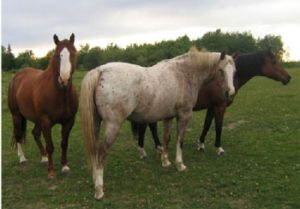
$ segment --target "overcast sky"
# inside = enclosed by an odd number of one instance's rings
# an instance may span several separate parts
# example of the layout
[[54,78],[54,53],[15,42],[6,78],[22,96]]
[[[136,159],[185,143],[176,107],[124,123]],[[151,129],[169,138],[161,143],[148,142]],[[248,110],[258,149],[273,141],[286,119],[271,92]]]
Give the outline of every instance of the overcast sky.
[[257,38],[269,34],[282,36],[285,49],[290,52],[290,59],[300,60],[300,0],[188,0],[89,0],[2,0],[2,45],[6,46],[10,43],[14,53],[28,49],[32,49],[37,56],[44,56],[46,52],[54,47],[52,39],[54,32],[62,39],[69,37],[71,33],[75,33],[77,46],[88,42],[91,46],[99,46],[104,47],[109,43],[113,42],[123,47],[132,43],[151,43],[163,40],[175,39],[179,36],[188,35],[192,40],[200,37],[206,32],[215,30],[219,28],[223,31],[236,32],[250,32]]

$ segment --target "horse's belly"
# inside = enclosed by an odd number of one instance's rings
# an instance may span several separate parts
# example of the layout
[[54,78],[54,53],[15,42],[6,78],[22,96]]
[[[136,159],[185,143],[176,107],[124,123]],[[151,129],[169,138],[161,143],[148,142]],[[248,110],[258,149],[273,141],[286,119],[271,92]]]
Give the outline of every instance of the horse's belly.
[[130,120],[138,122],[145,122],[149,123],[158,121],[174,117],[175,113],[174,108],[170,107],[172,106],[165,105],[167,106],[163,105],[158,108],[154,106],[152,106],[142,111],[135,111],[127,118]]

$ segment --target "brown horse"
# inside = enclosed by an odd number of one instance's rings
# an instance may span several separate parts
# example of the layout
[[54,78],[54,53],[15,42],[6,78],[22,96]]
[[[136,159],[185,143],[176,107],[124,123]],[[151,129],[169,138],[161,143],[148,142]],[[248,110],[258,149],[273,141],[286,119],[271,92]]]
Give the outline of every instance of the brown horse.
[[[13,136],[17,146],[17,151],[20,163],[22,163],[26,161],[21,144],[25,141],[26,125],[26,120],[32,121],[35,125],[32,132],[41,154],[43,163],[48,163],[48,178],[52,179],[55,176],[52,156],[54,149],[52,141],[51,128],[58,123],[62,125],[62,139],[61,144],[62,152],[61,161],[63,174],[70,170],[67,164],[67,156],[68,140],[69,134],[73,126],[78,106],[78,99],[75,87],[72,84],[72,75],[75,69],[76,61],[76,49],[74,45],[75,37],[73,33],[68,40],[60,41],[56,35],[54,35],[54,41],[56,45],[54,54],[49,63],[48,67],[44,71],[32,68],[26,68],[18,71],[10,83],[8,93],[8,103],[13,119],[14,132]],[[46,142],[46,151],[40,139],[42,132]]]
[[[251,79],[256,76],[263,76],[277,81],[281,81],[284,85],[288,83],[291,78],[285,69],[281,66],[272,52],[268,51],[262,51],[258,52],[240,55],[235,59],[236,67],[236,72],[234,80],[234,84],[236,92]],[[201,111],[199,110],[207,109],[204,126],[201,134],[199,140],[198,150],[204,150],[204,141],[213,119],[215,119],[216,133],[215,146],[219,155],[224,154],[224,150],[221,146],[221,137],[223,120],[226,109],[233,101],[233,98],[227,100],[221,93],[220,88],[217,84],[217,81],[212,81],[199,92],[197,102],[192,111]],[[137,124],[132,122],[133,135],[138,136],[139,146],[139,150],[141,158],[146,157],[146,153],[143,147],[144,143],[144,137],[147,124]],[[160,149],[161,144],[157,135],[157,131],[155,123],[149,124],[152,133],[156,148]]]

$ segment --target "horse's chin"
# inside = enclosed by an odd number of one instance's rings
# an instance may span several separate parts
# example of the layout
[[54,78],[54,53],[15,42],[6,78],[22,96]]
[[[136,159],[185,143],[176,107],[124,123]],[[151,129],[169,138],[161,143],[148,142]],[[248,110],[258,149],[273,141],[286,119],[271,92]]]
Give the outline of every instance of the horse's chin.
[[59,88],[62,89],[66,89],[70,86],[70,82],[66,83],[68,84],[60,83],[59,81]]
[[288,78],[281,80],[282,84],[285,85],[286,85],[290,82],[291,78],[290,75]]

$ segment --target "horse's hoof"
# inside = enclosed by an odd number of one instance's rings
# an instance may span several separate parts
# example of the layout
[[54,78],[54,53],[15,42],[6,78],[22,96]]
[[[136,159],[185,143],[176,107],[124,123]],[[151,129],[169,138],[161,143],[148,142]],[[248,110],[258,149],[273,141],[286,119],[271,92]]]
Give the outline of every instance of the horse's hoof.
[[203,148],[198,147],[197,151],[198,150],[200,152],[205,152],[205,149]]
[[20,157],[19,162],[20,164],[24,164],[28,161],[27,160],[23,155],[22,157]]
[[225,152],[219,152],[218,155],[220,156],[224,156],[225,154]]
[[161,146],[157,146],[156,149],[159,154],[161,154],[163,151],[163,147]]
[[62,173],[64,174],[68,174],[70,170],[70,168],[66,165],[65,164],[62,168]]
[[147,154],[145,150],[143,149],[145,148],[138,147],[138,150],[140,155],[140,159],[146,159],[147,158]]
[[187,167],[182,163],[177,163],[176,166],[177,170],[180,172],[186,171],[187,169]]
[[168,160],[166,160],[162,162],[162,167],[167,168],[171,166],[171,162]]
[[26,164],[27,160],[26,158],[22,158],[24,159],[20,159],[20,164],[22,165]]
[[221,147],[220,146],[217,150],[218,155],[221,156],[225,155],[225,150]]
[[171,163],[168,158],[168,154],[164,153],[165,154],[161,154],[161,157],[162,167],[166,168],[170,166],[171,164]]
[[147,158],[147,155],[140,155],[140,159],[143,160]]
[[200,151],[204,152],[205,151],[205,147],[204,143],[199,143],[198,146],[197,150]]
[[48,173],[48,180],[54,180],[55,179],[55,175],[54,172],[52,173]]
[[94,197],[96,200],[100,200],[103,199],[104,195],[103,188],[103,186],[96,186],[95,189],[95,193]]
[[53,180],[55,177],[55,173],[53,169],[49,170],[48,171],[48,180]]
[[42,163],[40,164],[48,164],[48,157],[46,156],[42,156],[42,158],[40,162]]

